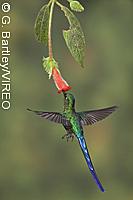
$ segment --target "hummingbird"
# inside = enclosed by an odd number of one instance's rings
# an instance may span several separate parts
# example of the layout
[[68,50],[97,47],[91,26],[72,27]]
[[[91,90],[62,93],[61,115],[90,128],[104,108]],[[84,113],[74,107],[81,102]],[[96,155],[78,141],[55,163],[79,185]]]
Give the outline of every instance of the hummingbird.
[[71,137],[72,141],[74,137],[76,137],[85,159],[89,169],[97,185],[102,192],[104,192],[105,191],[97,175],[93,165],[91,159],[87,146],[83,130],[83,126],[87,125],[91,125],[101,120],[102,120],[108,116],[117,109],[117,106],[113,106],[101,109],[95,110],[84,111],[80,112],[76,112],[75,107],[75,99],[73,95],[74,94],[64,92],[64,108],[63,113],[53,112],[35,111],[30,109],[26,109],[30,111],[31,111],[44,118],[45,119],[49,120],[56,123],[62,124],[66,131],[66,134],[61,138],[66,138],[67,140],[68,141]]

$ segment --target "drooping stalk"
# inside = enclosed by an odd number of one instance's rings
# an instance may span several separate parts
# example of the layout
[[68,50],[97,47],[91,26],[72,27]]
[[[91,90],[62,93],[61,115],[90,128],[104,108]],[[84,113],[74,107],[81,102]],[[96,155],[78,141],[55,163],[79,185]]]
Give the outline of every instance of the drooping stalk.
[[57,1],[56,0],[56,4],[61,8],[63,7],[63,5]]
[[51,6],[50,10],[49,23],[48,36],[48,45],[49,53],[49,57],[52,61],[53,56],[52,43],[52,33],[51,35],[52,31],[51,28],[52,30],[52,19],[54,7],[55,1],[53,0]]

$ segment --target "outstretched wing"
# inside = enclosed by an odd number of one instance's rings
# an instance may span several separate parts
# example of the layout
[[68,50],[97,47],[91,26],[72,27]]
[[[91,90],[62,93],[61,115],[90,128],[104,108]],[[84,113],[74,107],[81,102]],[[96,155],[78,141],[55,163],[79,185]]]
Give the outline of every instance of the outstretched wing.
[[85,140],[83,136],[78,138],[79,144],[84,156],[88,166],[93,177],[97,185],[102,192],[104,192],[104,189],[100,181],[101,180],[99,180],[93,165],[91,159],[90,155],[89,154]]
[[95,110],[80,112],[77,113],[80,115],[81,123],[83,125],[90,125],[96,123],[98,121],[102,120],[108,116],[117,109],[117,106],[114,106],[106,108],[103,109]]
[[66,124],[67,126],[68,122],[65,118],[66,117],[62,116],[62,114],[55,112],[50,112],[36,111],[29,109],[26,110],[31,111],[40,116],[46,119],[56,123],[65,124]]

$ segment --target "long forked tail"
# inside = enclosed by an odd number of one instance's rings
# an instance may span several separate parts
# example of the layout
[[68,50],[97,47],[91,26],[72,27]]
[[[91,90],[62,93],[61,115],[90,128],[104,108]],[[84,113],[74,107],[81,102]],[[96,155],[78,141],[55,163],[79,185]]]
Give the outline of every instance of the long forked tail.
[[81,137],[79,137],[78,140],[82,151],[86,160],[87,164],[94,179],[99,188],[103,193],[104,191],[104,189],[101,183],[100,184],[100,180],[98,178],[92,163],[89,153],[87,147],[86,142],[83,136]]

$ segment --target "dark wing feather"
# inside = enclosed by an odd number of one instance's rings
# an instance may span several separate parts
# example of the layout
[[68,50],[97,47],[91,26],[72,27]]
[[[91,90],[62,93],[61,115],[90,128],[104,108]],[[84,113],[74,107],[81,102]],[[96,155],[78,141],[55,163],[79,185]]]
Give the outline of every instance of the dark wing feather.
[[62,116],[62,114],[55,112],[50,112],[36,111],[29,109],[26,110],[31,111],[40,116],[46,119],[56,123],[65,124],[66,124],[67,126],[68,122],[65,118],[66,117]]
[[114,106],[106,108],[103,109],[95,110],[80,112],[77,113],[80,115],[81,123],[83,125],[90,125],[95,123],[101,120],[102,120],[108,116],[117,109],[117,106]]

